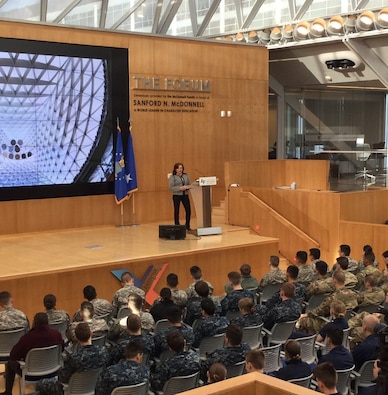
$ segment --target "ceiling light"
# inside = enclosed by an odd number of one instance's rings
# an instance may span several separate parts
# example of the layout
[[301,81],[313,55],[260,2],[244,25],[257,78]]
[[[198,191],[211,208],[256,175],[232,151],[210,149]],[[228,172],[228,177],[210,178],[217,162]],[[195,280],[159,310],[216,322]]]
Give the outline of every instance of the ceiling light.
[[265,29],[267,30],[260,31],[259,34],[259,43],[263,45],[267,45],[270,41],[270,34],[269,30]]
[[364,10],[358,17],[356,21],[356,30],[359,31],[367,31],[371,30],[374,24],[374,21],[375,17],[373,12],[369,10]]
[[235,37],[235,41],[240,42],[246,42],[246,40],[243,34],[244,33],[239,33],[241,32],[237,33]]
[[317,18],[311,23],[309,32],[311,38],[319,38],[324,36],[326,32],[326,23],[324,19],[322,18]]
[[295,41],[296,40],[304,40],[308,38],[309,30],[309,23],[306,21],[301,21],[303,22],[299,22],[296,26],[293,33]]
[[344,30],[344,20],[342,16],[338,15],[331,17],[327,25],[327,33],[330,35],[338,35],[343,34]]
[[387,7],[385,8],[384,8],[378,13],[376,21],[376,24],[378,28],[383,29],[388,28],[388,7]]
[[[272,29],[270,35],[270,43],[273,44],[279,43],[282,37],[282,35],[281,31],[279,27],[276,27]],[[292,38],[292,33],[291,36]]]
[[232,36],[228,35],[229,36],[225,36],[224,39],[226,41],[233,41],[233,40]]
[[356,18],[354,15],[350,15],[346,18],[345,23],[345,32],[348,33],[352,33],[356,31]]
[[257,43],[259,40],[258,36],[256,31],[250,31],[248,34],[248,42],[251,43]]
[[283,30],[282,34],[282,38],[284,42],[288,42],[293,40],[293,32],[294,30],[292,26],[290,25],[286,25]]

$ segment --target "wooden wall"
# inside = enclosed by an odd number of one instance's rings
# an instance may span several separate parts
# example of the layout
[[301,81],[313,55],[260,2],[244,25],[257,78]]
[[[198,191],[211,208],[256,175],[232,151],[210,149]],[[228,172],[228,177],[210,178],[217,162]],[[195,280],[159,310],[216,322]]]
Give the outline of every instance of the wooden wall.
[[[268,88],[268,53],[265,47],[256,46],[160,37],[62,27],[32,23],[2,21],[0,28],[0,37],[4,37],[125,48],[129,48],[130,78],[130,96],[143,92],[135,89],[133,77],[169,77],[210,80],[212,90],[207,96],[205,108],[196,113],[169,113],[135,112],[133,106],[130,108],[133,125],[132,132],[136,160],[139,191],[135,194],[136,221],[141,222],[171,221],[173,209],[171,195],[168,189],[167,173],[171,172],[174,163],[181,160],[185,165],[185,169],[193,180],[203,174],[216,175],[219,179],[218,186],[213,189],[213,203],[215,204],[225,197],[224,163],[230,161],[258,160],[267,158]],[[0,210],[8,219],[0,222],[0,234],[28,232],[44,229],[48,230],[111,224],[117,224],[120,219],[120,209],[116,207],[113,196],[97,196],[87,200],[83,198],[49,199],[45,201],[26,200],[19,202],[0,202]],[[129,218],[131,214],[132,204],[125,202],[124,207],[124,217]],[[232,117],[221,118],[220,111],[232,111]]]

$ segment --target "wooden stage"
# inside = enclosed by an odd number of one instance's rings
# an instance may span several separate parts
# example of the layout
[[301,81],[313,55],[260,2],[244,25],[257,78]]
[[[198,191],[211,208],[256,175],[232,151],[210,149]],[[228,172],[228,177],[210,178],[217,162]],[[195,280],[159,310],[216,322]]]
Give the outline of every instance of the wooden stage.
[[175,272],[179,277],[179,288],[184,289],[191,283],[189,268],[193,265],[200,266],[206,279],[214,285],[216,294],[222,294],[228,271],[237,270],[243,262],[251,263],[254,276],[261,277],[268,269],[268,259],[270,255],[278,254],[278,239],[262,237],[247,228],[214,223],[214,226],[222,226],[222,234],[198,237],[188,234],[185,240],[165,240],[158,237],[159,223],[153,223],[126,227],[106,227],[73,229],[69,230],[4,236],[0,236],[0,290],[9,290],[14,298],[14,306],[26,312],[31,320],[36,312],[43,310],[42,298],[46,293],[54,293],[57,297],[57,308],[66,309],[71,315],[83,300],[82,288],[89,283],[95,286],[99,297],[111,300],[114,292],[120,287],[120,282],[111,274],[111,270],[129,269],[140,279],[150,265],[160,269],[166,262],[168,266],[154,289],[158,292],[165,284],[165,278],[168,273]]

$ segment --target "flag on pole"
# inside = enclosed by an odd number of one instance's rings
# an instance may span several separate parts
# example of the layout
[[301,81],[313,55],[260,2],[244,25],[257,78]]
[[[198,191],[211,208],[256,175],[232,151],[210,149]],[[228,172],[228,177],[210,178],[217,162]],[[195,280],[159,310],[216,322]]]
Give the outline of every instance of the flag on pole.
[[125,163],[123,151],[123,147],[121,129],[117,120],[117,135],[115,157],[115,200],[117,204],[121,204],[125,200],[128,198],[127,193],[127,184],[125,170]]
[[129,194],[137,190],[137,180],[135,160],[134,154],[132,137],[131,133],[132,125],[131,120],[130,122],[128,138],[128,143],[127,148],[125,168],[125,173],[127,185],[127,193]]

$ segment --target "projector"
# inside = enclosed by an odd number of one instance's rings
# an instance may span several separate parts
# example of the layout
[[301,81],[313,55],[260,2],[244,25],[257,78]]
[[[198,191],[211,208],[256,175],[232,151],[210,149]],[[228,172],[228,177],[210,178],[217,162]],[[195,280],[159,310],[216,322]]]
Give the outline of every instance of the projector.
[[352,68],[354,68],[356,65],[354,61],[347,59],[336,59],[332,60],[329,60],[325,61],[325,63],[328,69],[333,70],[331,69],[338,70],[344,70]]

